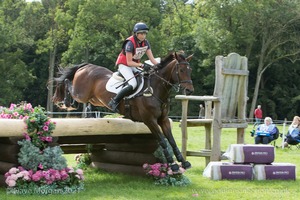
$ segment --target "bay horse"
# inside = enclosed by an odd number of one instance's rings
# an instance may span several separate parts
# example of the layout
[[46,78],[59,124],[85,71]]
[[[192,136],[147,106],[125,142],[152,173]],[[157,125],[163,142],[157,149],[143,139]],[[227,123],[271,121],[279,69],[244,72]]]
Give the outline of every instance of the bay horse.
[[[184,95],[188,95],[192,94],[194,90],[191,78],[191,68],[189,62],[193,56],[186,57],[181,53],[172,52],[167,56],[156,66],[152,67],[148,75],[143,77],[150,80],[145,81],[144,89],[148,89],[146,82],[150,85],[153,91],[151,96],[138,95],[128,100],[130,113],[129,118],[134,121],[143,122],[150,130],[157,140],[162,149],[167,161],[174,172],[179,170],[179,165],[173,159],[167,149],[166,137],[171,146],[178,162],[181,162],[181,166],[186,169],[191,167],[190,162],[186,161],[179,150],[172,134],[170,122],[168,117],[169,109],[169,99],[172,88],[182,89]],[[95,106],[108,107],[108,102],[116,95],[106,90],[106,84],[113,74],[109,69],[91,64],[82,64],[69,68],[65,68],[62,72],[60,77],[53,79],[56,83],[56,89],[53,98],[53,102],[56,103],[63,101],[68,92],[74,100],[80,103],[85,103],[89,102]],[[126,115],[125,99],[123,99],[118,106],[119,114]]]

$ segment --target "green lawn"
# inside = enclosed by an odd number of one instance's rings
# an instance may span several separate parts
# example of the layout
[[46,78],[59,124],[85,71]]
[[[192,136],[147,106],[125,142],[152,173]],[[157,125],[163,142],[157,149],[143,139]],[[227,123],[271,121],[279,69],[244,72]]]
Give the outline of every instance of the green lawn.
[[[112,199],[116,200],[138,199],[144,200],[157,199],[176,199],[180,200],[187,199],[249,199],[283,199],[299,199],[299,171],[300,161],[299,156],[300,150],[294,149],[286,149],[276,148],[275,162],[289,162],[297,165],[297,181],[228,181],[230,180],[214,181],[201,176],[205,167],[205,159],[198,157],[188,157],[188,160],[192,163],[193,167],[184,174],[191,180],[192,184],[186,187],[175,187],[155,186],[152,180],[146,177],[135,177],[119,174],[113,174],[91,169],[85,171],[85,191],[76,194],[68,195],[50,195],[41,197],[39,196],[22,196],[6,195],[4,187],[0,189],[0,200],[12,199],[15,200],[35,200],[38,198],[54,200],[67,199],[78,200],[76,199],[94,200],[103,199],[107,200]],[[190,149],[196,150],[204,148],[204,127],[196,128],[189,128],[189,141],[188,145]],[[223,129],[222,138],[222,149],[225,150],[231,144],[235,143],[236,137],[235,129]],[[180,147],[181,141],[181,133],[177,123],[173,123],[173,133]],[[249,144],[253,144],[253,138],[250,136],[251,124],[245,134],[245,142]],[[76,166],[73,159],[74,155],[66,155],[70,166]],[[281,138],[276,142],[279,146]],[[279,128],[282,132],[282,127]]]

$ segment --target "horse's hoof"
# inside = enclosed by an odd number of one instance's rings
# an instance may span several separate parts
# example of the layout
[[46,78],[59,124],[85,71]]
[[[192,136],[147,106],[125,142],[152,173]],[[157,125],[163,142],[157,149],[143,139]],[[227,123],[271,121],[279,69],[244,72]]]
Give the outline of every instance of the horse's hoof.
[[182,161],[182,166],[184,169],[188,169],[191,168],[191,163],[188,161],[184,161],[183,163]]
[[176,164],[172,164],[170,167],[173,172],[178,172],[179,170],[179,165],[175,163]]

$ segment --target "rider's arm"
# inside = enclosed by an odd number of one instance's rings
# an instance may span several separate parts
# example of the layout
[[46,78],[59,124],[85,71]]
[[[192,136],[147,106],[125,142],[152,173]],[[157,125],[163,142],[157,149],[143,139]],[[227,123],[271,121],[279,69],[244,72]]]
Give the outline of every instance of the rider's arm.
[[130,52],[126,52],[126,57],[127,63],[129,67],[139,67],[143,64],[142,63],[138,63],[133,61],[133,54]]
[[146,52],[146,54],[151,62],[155,65],[159,64],[158,63],[155,59],[152,53],[151,49],[148,49]]

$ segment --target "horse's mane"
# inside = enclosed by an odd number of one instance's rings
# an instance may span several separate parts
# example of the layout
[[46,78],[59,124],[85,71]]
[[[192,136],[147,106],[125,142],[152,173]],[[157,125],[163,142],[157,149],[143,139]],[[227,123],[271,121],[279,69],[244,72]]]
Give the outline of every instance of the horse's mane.
[[[166,66],[175,59],[175,52],[170,52],[167,56],[162,59],[160,65],[159,63],[159,68],[164,68],[162,67]],[[183,52],[176,52],[177,56],[181,57],[184,61],[185,57],[185,56]]]

